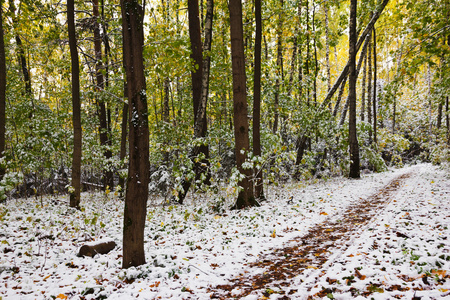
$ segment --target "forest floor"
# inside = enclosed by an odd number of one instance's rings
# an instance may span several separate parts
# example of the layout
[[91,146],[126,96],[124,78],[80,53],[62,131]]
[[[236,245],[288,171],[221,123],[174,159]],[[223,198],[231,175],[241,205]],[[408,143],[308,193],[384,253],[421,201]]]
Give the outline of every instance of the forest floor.
[[[450,299],[450,175],[449,170],[426,164],[422,164],[377,174],[366,174],[359,180],[339,178],[313,183],[294,183],[276,187],[271,185],[266,191],[268,200],[259,207],[236,211],[222,210],[232,205],[232,190],[224,190],[220,201],[213,195],[193,195],[184,206],[163,204],[163,199],[152,199],[149,203],[145,236],[146,264],[137,268],[121,269],[123,202],[111,193],[83,194],[82,212],[67,208],[67,197],[52,197],[9,200],[0,206],[0,299],[216,299],[428,299]],[[90,257],[76,257],[80,247],[85,244],[93,244],[113,240],[119,245],[107,254]]]

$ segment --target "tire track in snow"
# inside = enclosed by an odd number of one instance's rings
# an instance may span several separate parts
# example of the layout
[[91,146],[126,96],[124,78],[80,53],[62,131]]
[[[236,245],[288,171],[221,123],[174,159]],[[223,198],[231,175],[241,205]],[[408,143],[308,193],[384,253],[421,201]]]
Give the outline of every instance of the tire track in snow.
[[313,228],[306,234],[291,241],[292,246],[276,249],[270,254],[262,257],[260,261],[248,265],[248,268],[259,268],[263,272],[250,276],[247,270],[235,278],[228,284],[209,288],[212,299],[220,299],[241,298],[250,295],[263,295],[267,297],[275,293],[279,295],[278,299],[290,299],[289,295],[295,294],[298,290],[290,287],[293,278],[301,274],[308,276],[308,280],[304,284],[310,289],[324,273],[320,272],[323,267],[330,264],[339,257],[339,253],[342,253],[352,245],[352,236],[362,231],[372,219],[385,209],[395,193],[402,185],[403,181],[410,177],[413,173],[406,173],[395,178],[376,193],[349,208],[341,216],[334,216],[332,220],[327,220]]

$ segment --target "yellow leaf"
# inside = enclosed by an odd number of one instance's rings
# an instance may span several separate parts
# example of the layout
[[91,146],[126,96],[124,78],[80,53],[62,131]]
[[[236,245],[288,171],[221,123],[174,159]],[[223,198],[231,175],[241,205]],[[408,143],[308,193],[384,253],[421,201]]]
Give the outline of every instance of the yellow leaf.
[[272,238],[275,238],[276,236],[276,230],[274,229],[272,234],[271,235]]
[[307,269],[319,269],[317,267],[313,266],[307,266]]
[[55,298],[60,299],[68,299],[68,296],[67,296],[63,294],[60,294]]
[[448,290],[449,289],[440,288],[439,291],[442,292],[447,292]]
[[219,219],[222,217],[218,215],[215,215],[214,219],[218,220]]
[[325,212],[321,212],[320,215],[329,215]]

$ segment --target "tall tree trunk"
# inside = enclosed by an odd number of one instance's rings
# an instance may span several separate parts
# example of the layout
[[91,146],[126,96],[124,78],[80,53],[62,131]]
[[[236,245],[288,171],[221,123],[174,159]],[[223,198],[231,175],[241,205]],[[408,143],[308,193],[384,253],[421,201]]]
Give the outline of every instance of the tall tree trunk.
[[[211,61],[212,36],[214,9],[214,0],[207,0],[206,7],[206,14],[203,29],[204,34],[203,53],[203,65],[201,95],[201,99],[198,109],[196,119],[199,124],[195,125],[197,131],[196,135],[203,138],[207,136],[207,115],[206,111],[207,107],[209,92],[209,84]],[[209,157],[209,145],[205,144],[200,146],[199,152],[204,155],[204,159],[197,163],[196,170],[196,175],[195,179],[196,181],[200,180],[203,173],[204,177],[203,182],[209,186],[211,183],[211,177]]]
[[366,105],[365,101],[366,94],[366,90],[367,66],[367,54],[364,58],[363,71],[362,84],[361,101],[361,105],[360,116],[361,122],[364,122],[365,120],[365,115]]
[[349,74],[349,135],[350,157],[350,171],[349,176],[352,178],[360,178],[360,167],[359,148],[357,136],[356,119],[356,83],[357,79],[356,60],[356,50],[357,34],[356,30],[357,12],[357,0],[351,0],[350,13],[349,38],[349,59],[350,63]]
[[[9,0],[9,6],[10,12],[12,16],[13,22],[13,26],[15,33],[15,39],[17,47],[18,57],[19,62],[22,72],[22,74],[25,86],[25,93],[30,99],[32,107],[32,111],[30,111],[29,116],[30,120],[33,116],[34,110],[34,104],[32,94],[32,89],[30,75],[25,54],[25,50],[20,36],[17,28],[18,26],[18,19],[16,13],[16,8],[14,0]],[[20,6],[18,14],[20,15]],[[19,6],[20,4],[22,2],[19,2]]]
[[377,62],[376,41],[376,30],[374,26],[373,28],[373,92],[372,105],[373,127],[373,141],[376,148],[377,142],[377,100],[376,102],[377,96]]
[[[260,118],[261,102],[261,65],[262,23],[261,0],[255,0],[255,20],[256,24],[255,29],[255,38],[254,61],[254,84],[253,91],[254,95],[253,104],[253,151],[255,156],[261,156]],[[263,185],[262,167],[260,168],[255,168],[255,199],[265,199]]]
[[274,135],[278,131],[279,115],[279,109],[280,87],[280,82],[283,76],[283,50],[282,46],[283,24],[283,4],[284,0],[280,0],[280,10],[278,16],[277,39],[277,58],[276,62],[277,66],[277,69],[275,73],[276,78],[275,83],[274,107],[274,121],[272,131]]
[[[122,112],[121,136],[120,150],[119,157],[119,158],[122,163],[125,159],[127,153],[126,149],[128,133],[127,127],[128,125],[128,102],[124,101]],[[119,173],[119,183],[118,183],[122,190],[123,191],[125,187],[125,179],[123,175]],[[124,84],[124,98],[127,97],[127,93],[126,82]],[[123,194],[121,191],[121,198]],[[127,165],[123,165],[124,168]]]
[[121,0],[123,43],[123,57],[125,66],[129,106],[129,164],[127,185],[124,209],[123,240],[123,268],[141,265],[145,263],[144,240],[144,232],[148,194],[149,172],[149,137],[148,114],[146,88],[143,62],[144,28],[144,10],[137,0]]
[[233,118],[235,139],[235,152],[237,169],[245,177],[239,183],[240,190],[237,200],[235,204],[235,208],[240,209],[245,207],[257,205],[253,191],[253,185],[251,180],[252,170],[242,168],[250,148],[249,143],[249,126],[247,116],[247,98],[246,83],[245,62],[242,15],[242,5],[241,0],[229,0],[230,24],[231,49],[232,61],[233,85],[233,102],[234,114]]
[[[104,100],[101,95],[104,91],[103,61],[102,58],[102,39],[100,33],[100,22],[99,5],[98,0],[93,0],[94,34],[94,47],[96,63],[96,79],[97,101],[99,112],[99,129],[100,145],[105,149],[103,150],[105,159],[108,160],[112,157],[112,151],[109,149],[111,145],[109,129],[108,125],[106,105]],[[114,185],[113,178],[113,173],[108,166],[103,175],[103,190],[108,186],[112,189]]]
[[340,104],[345,88],[347,82],[348,76],[342,81],[340,88],[333,112],[333,117],[336,117],[339,110]]
[[[328,4],[329,6],[328,0],[326,0],[323,5],[324,5],[325,21],[325,28],[326,48],[326,63],[327,83],[327,90],[328,92],[331,88],[331,77],[330,56],[330,52],[329,23],[329,9]],[[331,111],[331,106],[330,109]]]
[[[356,68],[356,75],[355,73],[356,78],[355,80],[357,81],[363,62],[366,56],[369,42],[366,38],[366,40],[363,49],[359,58],[358,64]],[[339,126],[342,126],[344,124],[347,112],[349,107],[350,101],[350,92],[349,90],[349,94],[345,104],[344,107],[339,124]],[[355,94],[356,95],[356,91]],[[355,97],[356,100],[356,96]]]
[[[3,11],[2,0],[0,0],[0,160],[3,156],[3,153],[5,149],[6,120],[6,61],[4,41],[2,15]],[[0,163],[0,180],[2,180],[5,173],[5,167]]]
[[[449,98],[447,95],[445,103],[445,112],[446,118],[445,116],[446,121],[447,135],[447,142],[450,146],[450,117],[449,102]],[[449,43],[450,45],[450,42]]]
[[[199,14],[199,9],[198,0],[188,0],[189,30],[189,34],[191,42],[191,57],[194,64],[194,68],[191,72],[194,118],[194,138],[202,138],[206,137],[207,131],[207,124],[206,109],[209,86],[209,80],[210,58],[209,50],[211,49],[212,33],[213,1],[209,0],[207,16],[210,20],[207,20],[208,24],[205,24],[205,30],[207,30],[205,38],[205,46],[209,48],[206,61],[203,57],[203,47],[201,39],[201,22]],[[189,155],[194,164],[195,182],[200,181],[204,174],[205,183],[209,183],[210,178],[209,171],[209,149],[208,145],[203,145],[199,146],[195,145]],[[182,190],[178,195],[178,201],[181,205],[191,185],[191,180],[184,177],[181,183]],[[203,154],[204,158],[198,162],[196,159],[199,154]]]
[[72,70],[72,106],[73,112],[72,116],[73,120],[73,130],[74,134],[73,147],[72,170],[72,189],[70,192],[70,207],[80,209],[81,176],[82,141],[81,110],[79,71],[79,62],[76,37],[75,28],[75,19],[74,0],[67,0],[68,31]]
[[[369,37],[368,62],[368,68],[367,89],[367,113],[368,123],[372,125],[372,44],[371,42],[372,36],[370,33]],[[372,143],[372,137],[373,131],[372,127],[370,127],[369,132],[369,143]]]

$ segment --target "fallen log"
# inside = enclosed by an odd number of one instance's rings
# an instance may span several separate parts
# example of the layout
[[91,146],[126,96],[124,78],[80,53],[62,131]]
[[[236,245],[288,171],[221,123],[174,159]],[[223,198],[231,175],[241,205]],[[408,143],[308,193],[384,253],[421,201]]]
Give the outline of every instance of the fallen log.
[[106,254],[108,253],[116,247],[116,243],[114,241],[110,241],[108,242],[104,242],[93,245],[85,245],[81,246],[77,255],[79,257],[87,257],[85,256],[93,257],[97,254]]

